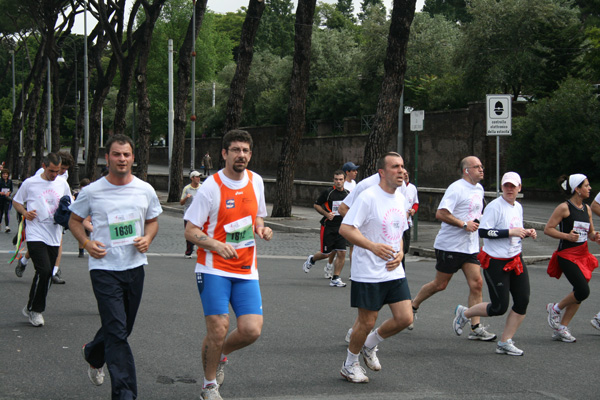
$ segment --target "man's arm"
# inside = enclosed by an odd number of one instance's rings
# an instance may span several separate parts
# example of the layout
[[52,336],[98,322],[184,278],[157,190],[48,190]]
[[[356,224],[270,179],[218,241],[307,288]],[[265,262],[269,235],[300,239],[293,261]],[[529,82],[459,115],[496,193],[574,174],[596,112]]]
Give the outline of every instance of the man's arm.
[[467,223],[466,231],[471,232],[475,232],[479,227],[479,223],[474,221],[463,221],[457,218],[452,215],[449,210],[445,209],[438,209],[436,212],[436,219],[451,225],[458,227],[462,229],[465,222]]
[[147,252],[149,247],[157,233],[159,228],[158,223],[158,216],[156,218],[145,220],[144,231],[144,236],[138,237],[134,239],[134,245],[139,252],[143,253]]
[[333,212],[330,212],[323,208],[321,205],[317,204],[313,204],[314,209],[320,214],[324,216],[325,218],[332,221],[335,216]]
[[85,233],[85,229],[83,223],[85,218],[82,218],[73,212],[71,214],[69,221],[69,229],[74,237],[83,245],[82,247],[94,258],[98,259],[102,258],[106,255],[106,251],[105,246],[102,242],[97,241],[88,239]]
[[211,238],[199,227],[188,221],[185,230],[185,239],[197,245],[198,247],[215,252],[225,259],[238,258],[236,250],[230,245]]
[[36,218],[37,216],[36,210],[27,211],[25,207],[20,203],[14,200],[11,202],[13,203],[13,207],[18,213],[22,214],[25,219],[30,221]]

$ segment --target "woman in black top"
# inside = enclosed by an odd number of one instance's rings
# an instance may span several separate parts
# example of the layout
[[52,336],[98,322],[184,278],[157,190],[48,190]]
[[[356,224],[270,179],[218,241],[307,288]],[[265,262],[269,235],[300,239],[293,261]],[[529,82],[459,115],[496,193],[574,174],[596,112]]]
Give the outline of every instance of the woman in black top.
[[10,232],[11,230],[9,226],[9,213],[11,206],[11,196],[13,189],[13,184],[11,179],[9,179],[9,170],[4,168],[0,172],[1,177],[0,182],[0,225],[2,222],[3,215],[5,218],[5,232]]
[[573,287],[572,291],[558,303],[548,303],[547,308],[549,325],[554,330],[552,339],[565,342],[575,342],[576,340],[568,330],[568,325],[580,306],[581,302],[589,296],[590,291],[588,283],[593,269],[598,268],[598,260],[588,252],[587,239],[600,242],[600,234],[594,230],[590,207],[582,202],[590,196],[591,187],[586,176],[581,174],[562,176],[559,180],[563,192],[568,196],[568,200],[556,208],[545,227],[544,233],[549,236],[560,240],[558,248],[554,253],[548,267],[548,274],[559,279],[563,272]]

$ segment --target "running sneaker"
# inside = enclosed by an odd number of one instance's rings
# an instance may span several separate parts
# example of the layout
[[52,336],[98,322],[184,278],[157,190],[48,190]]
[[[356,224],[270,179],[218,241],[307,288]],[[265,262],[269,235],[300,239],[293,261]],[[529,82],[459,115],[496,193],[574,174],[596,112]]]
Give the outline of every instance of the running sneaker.
[[347,333],[345,337],[345,342],[350,343],[352,331],[353,331],[352,328],[350,328]]
[[219,393],[219,387],[218,385],[213,383],[208,385],[204,388],[202,390],[201,395],[201,399],[208,400],[222,400],[222,398]]
[[378,371],[381,370],[381,365],[378,359],[377,355],[378,347],[376,346],[370,350],[363,346],[362,351],[363,358],[365,363],[368,368],[374,371]]
[[349,367],[344,364],[340,372],[343,377],[347,380],[354,383],[365,383],[369,382],[369,378],[365,374],[365,370],[360,366],[359,362],[356,362]]
[[99,386],[103,384],[105,376],[104,372],[103,367],[99,368],[94,368],[87,360],[85,354],[85,349],[86,345],[83,345],[82,350],[82,354],[84,359],[88,365],[88,376],[90,380],[95,386]]
[[596,315],[590,322],[593,327],[599,330],[600,330],[600,320]]
[[571,334],[567,327],[565,326],[554,330],[552,337],[553,340],[565,342],[567,343],[571,343],[576,342],[576,338],[573,336]]
[[344,287],[347,285],[341,280],[342,279],[338,277],[338,278],[330,280],[330,284],[328,284],[332,287]]
[[10,227],[6,226],[5,231],[6,233],[10,233],[11,231]]
[[471,331],[468,337],[468,339],[473,340],[490,341],[496,339],[496,334],[491,333],[486,330],[486,327],[480,325],[480,326],[475,329],[471,329]]
[[224,378],[224,368],[227,363],[228,363],[228,360],[229,359],[225,358],[219,362],[217,367],[216,376],[216,380],[218,385],[220,386],[223,384]]
[[187,253],[185,253],[184,256],[184,258],[189,259],[193,258],[192,257],[192,255]]
[[330,264],[328,262],[324,268],[324,278],[329,279],[331,279],[333,276],[333,264]]
[[29,321],[33,326],[38,327],[43,326],[45,322],[43,317],[41,313],[33,311],[29,311],[26,306],[25,306],[22,311],[23,315],[29,319]]
[[553,329],[558,329],[561,321],[561,318],[560,313],[555,311],[554,307],[555,303],[548,303],[546,307],[546,309],[548,313],[548,322],[549,326]]
[[456,335],[460,336],[463,332],[463,328],[469,320],[469,319],[464,316],[464,312],[468,308],[461,305],[457,305],[455,309],[455,317],[453,320],[453,329]]
[[523,351],[515,346],[513,341],[511,340],[513,339],[509,339],[505,342],[498,341],[496,351],[497,354],[505,354],[513,356],[521,356],[523,355]]
[[303,265],[303,269],[305,273],[308,273],[313,265],[314,265],[313,256],[311,255],[309,255]]
[[19,256],[17,261],[17,265],[15,268],[15,272],[16,276],[20,278],[22,277],[27,265],[22,263],[21,261],[23,257],[21,256]]

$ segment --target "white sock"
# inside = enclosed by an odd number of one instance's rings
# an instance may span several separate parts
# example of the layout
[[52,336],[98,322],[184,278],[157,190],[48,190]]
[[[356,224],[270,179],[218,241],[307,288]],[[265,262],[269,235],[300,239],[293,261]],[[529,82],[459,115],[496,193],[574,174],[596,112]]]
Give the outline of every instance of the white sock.
[[348,348],[347,353],[347,358],[345,364],[345,366],[349,367],[353,365],[354,363],[359,362],[359,354],[353,354]]
[[221,362],[223,361],[227,358],[225,354],[222,353],[221,356],[220,360]]
[[216,378],[213,380],[206,380],[206,378],[204,378],[204,381],[203,388],[206,388],[209,384],[213,384],[217,385]]
[[28,261],[29,260],[25,257],[23,257],[20,259],[20,263],[21,262],[23,266],[26,266]]
[[378,333],[378,330],[376,329],[369,334],[364,344],[364,346],[368,349],[372,349],[384,340]]
[[555,303],[553,307],[554,311],[555,311],[560,314],[561,310],[558,306],[558,303],[556,303],[556,305]]
[[58,266],[54,266],[53,272],[52,274],[53,276],[56,275],[59,269],[59,268]]
[[599,320],[600,320],[600,312],[597,314],[596,314],[595,318]]

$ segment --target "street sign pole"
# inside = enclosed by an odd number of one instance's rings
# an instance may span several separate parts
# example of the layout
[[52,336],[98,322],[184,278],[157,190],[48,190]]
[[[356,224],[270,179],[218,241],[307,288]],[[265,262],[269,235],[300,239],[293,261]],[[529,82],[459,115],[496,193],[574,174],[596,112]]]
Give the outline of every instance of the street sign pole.
[[[415,148],[414,183],[416,187],[418,183],[418,132],[423,130],[424,122],[424,110],[418,110],[410,112],[411,117],[410,122],[411,131],[415,132]],[[413,240],[418,242],[418,214],[413,215],[413,224],[414,228],[413,235]]]
[[488,136],[496,136],[496,192],[498,198],[500,194],[500,136],[510,136],[512,133],[512,99],[511,95],[505,94],[487,94],[486,99],[487,129],[486,134]]

